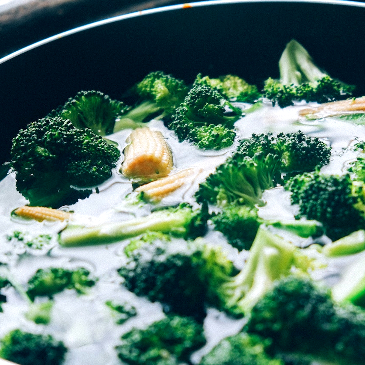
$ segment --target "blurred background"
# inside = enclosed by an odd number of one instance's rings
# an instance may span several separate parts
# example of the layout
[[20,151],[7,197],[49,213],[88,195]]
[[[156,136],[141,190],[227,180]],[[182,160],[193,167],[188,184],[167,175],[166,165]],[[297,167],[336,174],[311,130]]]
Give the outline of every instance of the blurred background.
[[73,28],[110,17],[157,7],[183,3],[188,2],[183,0],[151,0],[149,1],[137,0],[27,0],[0,0],[0,58],[12,52],[38,41],[48,37]]

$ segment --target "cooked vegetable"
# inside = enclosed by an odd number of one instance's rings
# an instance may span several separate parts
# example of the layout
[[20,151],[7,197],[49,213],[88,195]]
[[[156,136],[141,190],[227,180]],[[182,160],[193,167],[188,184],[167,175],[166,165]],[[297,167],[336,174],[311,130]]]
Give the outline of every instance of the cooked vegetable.
[[173,167],[173,160],[171,151],[161,132],[152,130],[148,128],[138,128],[131,133],[127,139],[127,146],[124,151],[124,160],[120,171],[128,178],[139,181],[146,182],[167,176],[171,171]]
[[19,329],[15,329],[3,337],[0,343],[0,357],[4,359],[12,361],[22,365],[59,365],[63,364],[67,350],[63,342],[55,340],[51,335],[32,334],[34,333],[25,332]]
[[28,200],[31,206],[46,206],[55,208],[65,204],[71,204],[82,198],[89,196],[91,192],[91,188],[109,179],[112,175],[112,170],[115,166],[120,156],[120,152],[118,148],[94,133],[89,129],[79,129],[73,126],[71,122],[58,117],[48,117],[29,124],[26,129],[20,130],[18,134],[13,140],[11,152],[11,168],[16,172],[17,186],[18,191]]
[[14,215],[18,216],[39,221],[49,220],[52,221],[60,221],[67,220],[71,218],[71,213],[65,211],[54,209],[43,207],[23,206],[14,210]]
[[137,192],[143,192],[145,199],[152,202],[157,202],[170,194],[181,187],[189,181],[189,177],[194,174],[195,171],[192,167],[187,169],[181,170],[168,176],[149,183],[143,185],[134,190]]
[[344,99],[351,97],[354,90],[354,86],[346,84],[332,78],[325,72],[318,68],[305,48],[295,40],[291,40],[286,46],[279,61],[280,78],[277,80],[270,78],[265,81],[264,92],[264,97],[268,98],[274,106],[276,104],[283,108],[294,104],[294,101],[300,101],[324,103],[326,102]]

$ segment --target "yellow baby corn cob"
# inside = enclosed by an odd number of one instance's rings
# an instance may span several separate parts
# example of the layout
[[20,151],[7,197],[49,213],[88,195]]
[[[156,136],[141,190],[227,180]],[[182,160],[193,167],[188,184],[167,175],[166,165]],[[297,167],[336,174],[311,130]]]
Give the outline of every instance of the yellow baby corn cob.
[[171,172],[173,166],[172,153],[161,132],[151,130],[147,128],[137,128],[131,133],[127,139],[127,146],[124,151],[124,161],[121,168],[121,172],[127,177],[134,180],[148,182],[166,176]]
[[150,200],[154,202],[157,202],[179,188],[187,182],[187,178],[194,173],[194,168],[188,168],[190,169],[185,169],[178,172],[174,174],[138,187],[135,191],[140,192],[144,192],[145,196]]
[[23,206],[18,208],[13,212],[18,216],[31,219],[39,221],[49,220],[54,221],[61,221],[66,220],[70,218],[72,214],[68,212],[63,211],[44,207]]

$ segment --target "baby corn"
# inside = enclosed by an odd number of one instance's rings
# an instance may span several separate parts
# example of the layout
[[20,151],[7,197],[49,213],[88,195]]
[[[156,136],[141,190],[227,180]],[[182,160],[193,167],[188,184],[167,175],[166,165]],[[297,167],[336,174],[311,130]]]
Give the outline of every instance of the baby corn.
[[192,168],[182,170],[174,174],[161,179],[157,180],[141,186],[136,189],[137,192],[144,192],[146,198],[153,202],[157,202],[179,188],[187,182],[187,178],[193,174],[195,170]]
[[14,214],[18,216],[39,221],[49,220],[50,221],[61,221],[66,220],[70,218],[72,214],[64,211],[43,207],[23,206],[14,210]]
[[133,180],[145,182],[152,181],[168,175],[172,169],[173,165],[172,153],[161,132],[151,130],[147,128],[137,128],[131,133],[127,139],[127,146],[124,151],[124,161],[121,168],[123,175]]
[[361,97],[354,99],[349,99],[345,100],[326,103],[320,105],[315,107],[302,109],[299,113],[300,116],[304,116],[308,118],[322,118],[331,116],[351,114],[352,113],[365,113],[365,97]]

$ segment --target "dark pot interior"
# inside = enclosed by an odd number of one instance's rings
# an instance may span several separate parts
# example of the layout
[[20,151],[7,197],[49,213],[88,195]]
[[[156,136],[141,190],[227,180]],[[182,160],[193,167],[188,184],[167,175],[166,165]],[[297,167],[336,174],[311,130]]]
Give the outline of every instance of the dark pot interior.
[[365,94],[365,68],[363,64],[365,57],[365,4],[340,2],[333,4],[321,2],[304,2],[259,1],[227,3],[223,1],[202,3],[190,7],[174,6],[131,16],[123,16],[112,22],[107,22],[54,40],[9,59],[0,60],[0,118],[3,128],[0,138],[1,162],[8,160],[12,138],[19,128],[36,119],[42,117],[82,89],[97,89],[115,98],[150,71],[161,70],[191,82],[198,72],[212,76],[228,73],[235,73],[250,82],[260,84],[266,78],[279,76],[277,63],[285,44],[294,37],[306,47],[318,64],[326,69],[328,73],[344,81],[358,85],[358,94]]

